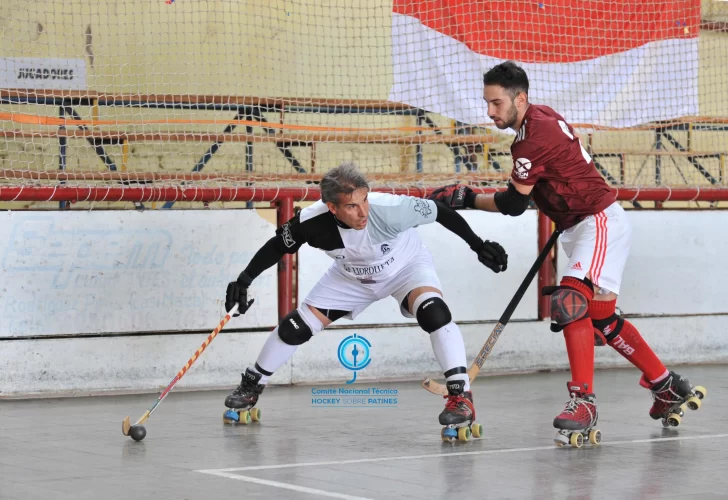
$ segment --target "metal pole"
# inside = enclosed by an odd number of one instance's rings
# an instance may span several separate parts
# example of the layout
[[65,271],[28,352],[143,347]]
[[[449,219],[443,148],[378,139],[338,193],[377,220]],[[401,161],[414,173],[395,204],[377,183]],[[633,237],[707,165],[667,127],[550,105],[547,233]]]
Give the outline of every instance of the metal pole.
[[[557,242],[551,253],[542,264],[538,276],[538,317],[540,321],[550,317],[550,297],[541,295],[540,290],[545,286],[552,286],[556,284],[557,273],[556,272],[556,261],[558,242]],[[552,221],[545,215],[539,211],[538,220],[538,253],[545,246],[553,231]]]
[[[278,313],[280,322],[292,310],[295,304],[293,294],[293,255],[287,253],[278,264]],[[292,197],[283,197],[277,203],[277,224],[279,228],[294,216],[294,201]]]

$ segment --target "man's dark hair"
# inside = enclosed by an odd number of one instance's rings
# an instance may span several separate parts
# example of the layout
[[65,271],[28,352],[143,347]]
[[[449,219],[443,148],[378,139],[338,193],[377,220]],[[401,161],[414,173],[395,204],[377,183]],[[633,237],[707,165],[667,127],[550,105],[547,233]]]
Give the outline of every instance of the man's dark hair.
[[495,85],[503,87],[510,95],[514,99],[516,95],[522,92],[527,94],[529,89],[529,82],[526,72],[513,61],[507,61],[497,65],[484,74],[484,85]]

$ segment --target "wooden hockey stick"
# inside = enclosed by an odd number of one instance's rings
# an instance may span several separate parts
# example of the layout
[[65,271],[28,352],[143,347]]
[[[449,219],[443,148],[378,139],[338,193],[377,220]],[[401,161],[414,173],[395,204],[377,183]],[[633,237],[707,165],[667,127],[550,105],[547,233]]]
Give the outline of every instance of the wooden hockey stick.
[[[125,417],[122,423],[122,431],[125,436],[129,436],[131,428],[142,424],[148,419],[158,406],[167,396],[175,384],[179,381],[226,324],[237,311],[239,307],[237,303],[226,315],[188,361],[184,367],[179,371],[171,382],[160,395],[152,407],[143,414],[132,427],[129,416]],[[248,305],[252,304],[252,298]]]
[[[483,365],[487,357],[491,352],[502,332],[544,261],[553,247],[561,232],[554,231],[509,303],[489,337],[471,366],[467,372],[470,382],[474,381]],[[423,388],[434,394],[445,396],[448,394],[446,386],[428,378],[426,378],[421,384]]]

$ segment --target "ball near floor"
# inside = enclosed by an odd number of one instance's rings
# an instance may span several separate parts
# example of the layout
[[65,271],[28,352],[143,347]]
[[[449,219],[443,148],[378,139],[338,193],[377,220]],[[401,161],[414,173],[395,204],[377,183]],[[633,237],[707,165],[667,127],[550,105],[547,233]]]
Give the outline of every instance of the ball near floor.
[[143,440],[146,435],[146,428],[142,425],[134,425],[129,429],[129,434],[134,441],[139,441]]

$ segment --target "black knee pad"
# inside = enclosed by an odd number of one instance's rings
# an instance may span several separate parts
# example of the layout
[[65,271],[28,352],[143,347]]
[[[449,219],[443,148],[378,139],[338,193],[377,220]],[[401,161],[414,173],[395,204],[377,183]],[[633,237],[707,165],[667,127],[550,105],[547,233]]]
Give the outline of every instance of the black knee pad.
[[425,300],[418,308],[416,312],[416,316],[418,323],[426,332],[431,333],[450,323],[452,319],[451,313],[447,305],[441,297],[433,297]]
[[[555,332],[561,331],[567,325],[589,316],[588,311],[589,302],[590,298],[585,295],[592,287],[590,280],[579,280],[571,278],[564,284],[557,286],[551,286],[543,287],[542,294],[550,296],[551,316],[553,322],[550,329]],[[573,284],[569,284],[570,280]]]
[[[595,330],[595,346],[601,346],[606,345],[614,339],[620,332],[625,321],[615,313],[609,317],[601,320],[596,320],[592,319],[592,323]],[[613,330],[606,328],[616,321],[616,324]]]
[[300,345],[310,340],[313,335],[313,333],[308,325],[303,319],[297,310],[294,310],[285,317],[278,327],[278,336],[283,342],[289,345]]

